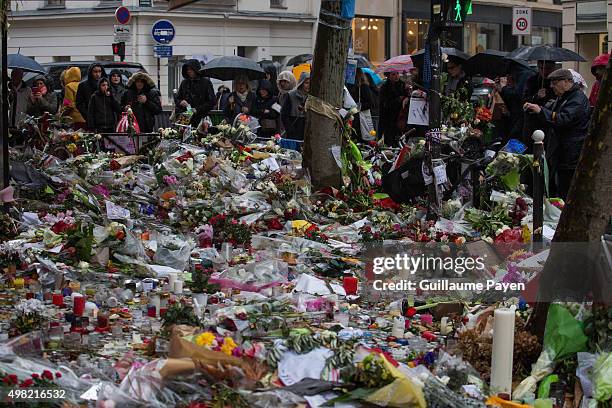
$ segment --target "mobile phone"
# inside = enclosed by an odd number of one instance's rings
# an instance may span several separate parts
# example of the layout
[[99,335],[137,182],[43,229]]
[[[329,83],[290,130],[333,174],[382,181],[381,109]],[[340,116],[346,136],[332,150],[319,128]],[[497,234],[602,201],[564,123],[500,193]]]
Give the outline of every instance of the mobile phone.
[[38,87],[33,87],[31,90],[32,94],[40,93],[41,91],[42,90]]

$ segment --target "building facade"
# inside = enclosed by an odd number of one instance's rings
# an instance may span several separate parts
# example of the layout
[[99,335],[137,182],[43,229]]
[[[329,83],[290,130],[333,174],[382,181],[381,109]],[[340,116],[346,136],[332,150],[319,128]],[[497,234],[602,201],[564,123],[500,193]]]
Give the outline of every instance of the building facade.
[[[288,58],[303,53],[312,53],[315,41],[320,0],[202,0],[173,11],[167,12],[167,1],[161,0],[12,0],[9,35],[9,53],[20,51],[41,63],[64,61],[117,60],[112,54],[113,28],[117,23],[114,16],[116,8],[122,5],[129,8],[132,16],[130,22],[132,38],[126,45],[126,61],[142,63],[154,80],[159,75],[163,99],[166,104],[171,100],[172,90],[179,87],[181,62],[193,56],[208,59],[216,56],[239,55],[259,61],[264,59],[282,62]],[[357,20],[353,25],[354,53],[365,54],[377,63],[401,52],[401,0],[357,0],[356,5]],[[173,57],[158,60],[153,54],[154,41],[151,35],[151,27],[158,19],[169,19],[176,28],[176,36],[172,43]]]
[[610,46],[610,32],[612,28],[612,3],[605,1],[574,1],[563,1],[563,47],[573,50],[582,56],[588,61],[577,63],[565,63],[565,67],[575,69],[583,75],[589,88],[595,80],[590,71],[592,60],[598,55],[609,52]]
[[[453,46],[471,54],[490,49],[506,51],[512,51],[519,45],[538,45],[542,44],[561,45],[562,7],[557,0],[541,0],[531,1],[509,0],[474,0],[472,6],[472,13],[466,17],[465,26],[461,29],[453,29],[449,36]],[[424,47],[430,16],[430,0],[403,0],[403,36],[402,53],[410,54]],[[527,6],[532,8],[532,31],[530,36],[524,36],[520,39],[512,34],[512,6]]]

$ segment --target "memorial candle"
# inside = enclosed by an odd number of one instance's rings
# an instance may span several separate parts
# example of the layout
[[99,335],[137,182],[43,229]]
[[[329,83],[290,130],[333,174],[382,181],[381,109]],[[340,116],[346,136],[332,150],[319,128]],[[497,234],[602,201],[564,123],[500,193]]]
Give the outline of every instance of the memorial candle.
[[511,309],[497,309],[494,313],[494,328],[492,350],[491,373],[491,381],[490,386],[493,394],[504,393],[511,395],[512,383],[513,359],[514,334],[515,320],[515,312]]

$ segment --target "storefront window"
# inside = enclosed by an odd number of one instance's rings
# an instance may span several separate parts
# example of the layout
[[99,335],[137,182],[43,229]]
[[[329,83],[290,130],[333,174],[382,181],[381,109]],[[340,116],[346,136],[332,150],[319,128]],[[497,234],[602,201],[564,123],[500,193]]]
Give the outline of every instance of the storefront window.
[[426,40],[426,36],[428,31],[429,25],[429,21],[425,20],[411,19],[405,19],[405,50],[406,54],[412,54],[419,50],[424,48]]
[[533,26],[530,36],[525,36],[523,43],[525,45],[535,46],[540,45],[548,45],[557,46],[557,29],[553,27],[549,27]]
[[501,45],[500,41],[501,35],[501,25],[493,23],[466,23],[464,29],[464,51],[473,55],[474,54],[485,51],[487,49],[492,49],[499,50]]
[[386,52],[386,46],[387,36],[386,23],[385,19],[381,18],[359,17],[353,19],[352,27],[353,33],[353,50],[355,54],[360,54],[365,56],[375,65],[380,64],[387,59]]

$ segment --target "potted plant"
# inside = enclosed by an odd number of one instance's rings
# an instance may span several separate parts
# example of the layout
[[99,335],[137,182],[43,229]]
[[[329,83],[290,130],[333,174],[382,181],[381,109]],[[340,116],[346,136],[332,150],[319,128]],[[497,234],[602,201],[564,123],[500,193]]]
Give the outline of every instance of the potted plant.
[[213,271],[212,262],[206,260],[196,266],[195,271],[192,275],[192,282],[190,283],[190,287],[193,294],[193,298],[197,301],[198,305],[202,307],[206,306],[208,299],[208,294],[217,292],[220,289],[218,285],[207,283]]

